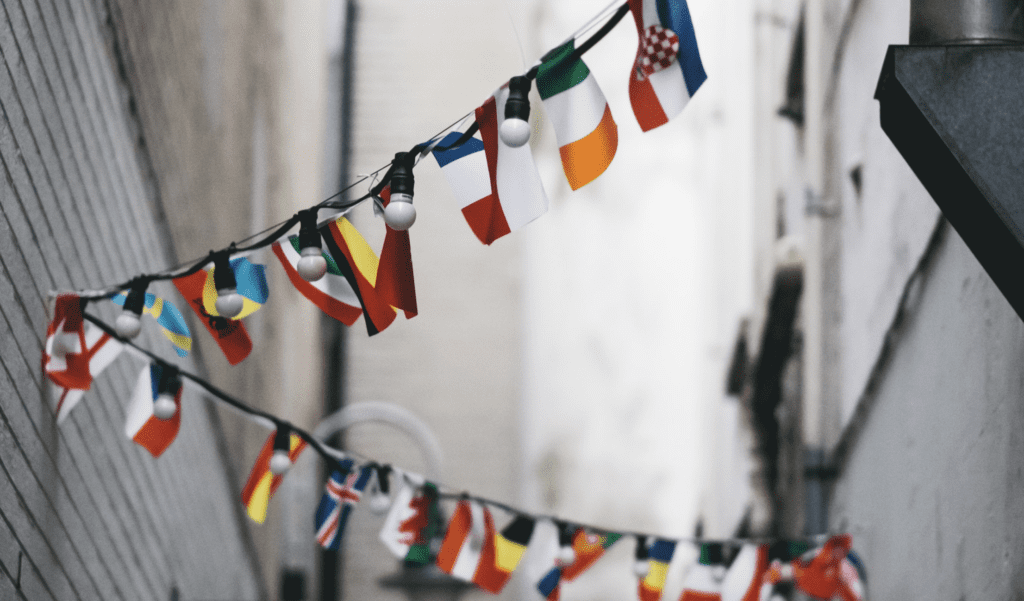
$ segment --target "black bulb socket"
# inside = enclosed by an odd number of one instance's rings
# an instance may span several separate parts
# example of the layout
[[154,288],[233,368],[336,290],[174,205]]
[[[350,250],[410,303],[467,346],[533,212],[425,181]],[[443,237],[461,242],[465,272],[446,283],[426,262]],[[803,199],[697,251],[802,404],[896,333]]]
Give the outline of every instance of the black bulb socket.
[[531,88],[531,79],[525,76],[514,76],[509,81],[508,87],[509,91],[508,97],[505,104],[504,115],[505,119],[519,119],[524,121],[528,121],[530,113],[530,103],[528,98]]
[[168,364],[164,364],[160,366],[162,368],[157,386],[158,395],[164,393],[176,396],[178,391],[181,387],[181,381],[179,369],[175,366]]
[[407,152],[396,152],[392,165],[393,165],[392,173],[390,183],[391,194],[406,194],[412,197],[414,192],[414,179],[413,172],[414,154]]
[[237,284],[233,269],[230,264],[230,251],[222,251],[214,255],[214,280],[215,288],[219,291],[229,289],[233,290],[237,288]]
[[317,209],[303,211],[299,214],[300,220],[300,227],[298,239],[300,250],[311,247],[315,248],[322,249],[321,236],[317,228]]
[[123,309],[140,317],[144,306],[145,293],[147,287],[145,283],[137,283],[131,287],[127,293]]
[[280,451],[290,452],[290,428],[283,424],[278,426],[275,435],[273,446],[275,451],[282,450]]

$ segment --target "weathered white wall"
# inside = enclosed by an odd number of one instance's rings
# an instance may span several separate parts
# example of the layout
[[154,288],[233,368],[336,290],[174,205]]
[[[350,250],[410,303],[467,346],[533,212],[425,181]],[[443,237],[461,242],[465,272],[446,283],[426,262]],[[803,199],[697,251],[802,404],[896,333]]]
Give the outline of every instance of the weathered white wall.
[[[628,79],[638,43],[631,15],[584,58],[609,101],[620,134],[617,154],[609,169],[596,181],[573,193],[565,182],[552,129],[544,121],[533,145],[552,205],[548,214],[524,231],[526,266],[525,291],[524,492],[526,506],[605,527],[689,536],[702,517],[710,535],[730,534],[748,502],[748,487],[732,488],[737,479],[745,484],[749,470],[745,438],[722,426],[722,418],[736,412],[734,401],[724,400],[725,370],[740,317],[751,308],[753,292],[753,19],[735,16],[752,12],[750,2],[689,2],[708,79],[679,118],[645,135],[637,125],[628,100]],[[565,599],[615,599],[636,596],[636,581],[631,569],[634,540],[625,539],[583,577],[563,587]],[[544,4],[532,42],[533,57],[558,44],[602,6],[579,1]],[[668,591],[676,591],[693,551],[683,545],[672,567]],[[551,565],[548,556],[526,566],[533,585]]]

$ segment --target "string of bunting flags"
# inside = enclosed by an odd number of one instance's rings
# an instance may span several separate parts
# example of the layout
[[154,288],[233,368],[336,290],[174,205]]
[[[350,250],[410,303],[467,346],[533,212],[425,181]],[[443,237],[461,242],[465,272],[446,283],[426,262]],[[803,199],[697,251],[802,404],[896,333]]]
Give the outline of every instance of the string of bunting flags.
[[[685,0],[629,0],[606,8],[522,75],[512,77],[471,113],[334,195],[257,234],[194,261],[94,291],[54,293],[41,368],[53,385],[51,397],[59,425],[106,367],[126,349],[147,361],[128,404],[125,435],[158,458],[179,433],[183,382],[191,382],[215,399],[272,428],[241,493],[249,518],[263,524],[271,499],[291,465],[310,447],[327,462],[331,472],[315,515],[315,538],[322,547],[337,549],[350,514],[366,493],[371,511],[387,513],[380,539],[392,553],[410,565],[436,564],[443,572],[498,594],[514,572],[542,522],[557,530],[558,550],[553,565],[536,586],[547,600],[559,599],[561,582],[577,579],[624,536],[636,538],[635,567],[641,601],[661,599],[668,569],[678,543],[697,544],[700,560],[687,574],[680,601],[771,599],[776,591],[795,588],[817,599],[863,600],[864,571],[847,534],[806,541],[672,539],[638,532],[619,532],[532,513],[467,493],[444,492],[420,475],[331,448],[300,428],[244,403],[132,342],[142,329],[143,313],[153,318],[180,358],[189,355],[193,339],[185,318],[171,299],[148,292],[152,283],[169,280],[233,366],[244,360],[254,347],[242,319],[258,311],[270,299],[265,266],[248,260],[254,252],[269,247],[294,287],[323,312],[351,327],[361,316],[371,337],[392,325],[400,310],[408,320],[418,314],[409,233],[416,218],[413,169],[426,156],[433,156],[473,234],[486,246],[546,213],[548,201],[529,146],[530,92],[534,83],[554,130],[565,177],[574,191],[595,180],[610,166],[618,148],[618,129],[606,98],[582,57],[631,12],[639,42],[628,83],[631,108],[643,132],[661,126],[680,113],[706,78]],[[367,199],[386,222],[385,240],[378,256],[344,214]],[[92,301],[110,301],[123,308],[113,327],[84,310]],[[370,179],[369,191],[357,198],[343,199],[347,191]],[[508,515],[500,530],[492,509]],[[456,504],[448,520],[441,502]],[[603,20],[603,24],[585,40],[578,39]]]
[[[80,309],[82,302],[74,297],[60,297],[63,305],[74,299],[80,311],[64,313],[64,321],[80,320],[93,338],[103,338],[118,351],[128,349],[147,361],[131,398],[124,434],[158,458],[179,433],[183,380],[190,381],[211,396],[272,429],[258,455],[242,491],[241,500],[249,519],[264,524],[272,497],[288,471],[305,449],[311,448],[328,464],[330,475],[314,515],[314,538],[325,549],[338,549],[351,514],[367,495],[369,511],[386,515],[379,539],[395,556],[410,565],[436,564],[440,570],[494,594],[501,592],[529,548],[542,521],[557,532],[558,547],[552,567],[535,585],[539,593],[550,601],[560,598],[561,583],[575,580],[625,536],[635,539],[633,571],[638,579],[638,598],[642,601],[657,601],[662,597],[669,566],[680,542],[696,545],[699,558],[686,574],[680,601],[768,601],[777,593],[794,589],[818,599],[864,600],[867,575],[848,534],[795,540],[672,538],[640,532],[618,531],[526,511],[498,501],[466,493],[448,492],[419,474],[330,447],[300,427],[241,402],[200,377],[179,369],[151,352],[117,336],[115,328]],[[442,502],[456,504],[448,520]],[[493,510],[500,511],[505,520],[500,530]]]

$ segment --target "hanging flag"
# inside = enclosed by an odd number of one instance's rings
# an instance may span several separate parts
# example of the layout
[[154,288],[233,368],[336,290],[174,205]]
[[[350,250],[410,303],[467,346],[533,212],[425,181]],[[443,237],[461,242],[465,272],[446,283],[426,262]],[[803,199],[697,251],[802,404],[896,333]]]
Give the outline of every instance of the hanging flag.
[[436,560],[438,566],[441,570],[467,582],[476,582],[475,577],[482,558],[482,549],[489,546],[493,557],[494,526],[489,510],[476,501],[460,500],[451,519]]
[[[276,432],[272,432],[268,437],[255,462],[241,496],[243,504],[247,507],[247,513],[252,520],[261,524],[265,521],[270,499],[282,481],[284,475],[275,475],[270,472],[269,463],[274,451],[273,445]],[[305,441],[296,434],[290,434],[290,441],[289,457],[293,464],[306,445]]]
[[604,172],[611,163],[617,148],[617,128],[606,99],[595,78],[581,58],[571,56],[575,48],[573,39],[547,55],[539,68],[537,76],[537,89],[556,134],[564,172],[571,188],[576,190],[591,182]]
[[396,316],[395,310],[375,289],[379,264],[378,258],[363,237],[347,219],[343,216],[320,229],[323,240],[338,267],[358,298],[369,336],[380,333],[393,322]]
[[614,533],[596,534],[587,532],[581,527],[575,534],[573,541],[573,548],[575,555],[575,561],[569,565],[564,567],[562,571],[562,578],[571,581],[584,571],[590,568],[606,551],[609,547],[621,538],[621,534]]
[[329,478],[315,515],[316,540],[324,549],[339,550],[341,540],[349,515],[360,499],[373,471],[372,467],[366,466],[353,471],[353,462],[347,459],[342,461],[342,466],[346,471],[335,470]]
[[700,545],[700,552],[698,562],[691,569],[684,582],[684,589],[679,601],[721,601],[722,582],[728,569],[724,545],[720,543],[706,543]]
[[723,601],[759,601],[762,582],[769,567],[769,544],[744,544],[731,565],[723,581],[721,595]]
[[141,372],[129,404],[125,428],[125,433],[127,437],[147,450],[157,459],[173,441],[179,431],[181,410],[181,390],[180,387],[174,399],[177,409],[173,417],[167,420],[160,420],[154,414],[154,404],[158,395],[158,386],[164,369],[161,365],[154,363],[145,367]]
[[[392,306],[403,310],[408,320],[418,314],[414,281],[409,232],[396,230],[385,224],[386,234],[380,256],[380,265],[375,287],[382,298]],[[385,207],[390,203],[390,185],[384,188],[380,195],[382,202]]]
[[600,534],[588,533],[584,528],[580,528],[575,531],[572,545],[575,557],[574,562],[564,567],[556,565],[544,576],[538,584],[538,588],[548,601],[558,601],[560,594],[560,583],[562,579],[572,581],[601,557],[609,547],[621,538],[621,534],[613,533]]
[[[88,363],[90,380],[95,378],[118,357],[124,347],[122,343],[91,323],[83,322],[85,352],[81,354]],[[59,425],[84,396],[85,390],[72,388],[67,388],[57,385],[51,389],[51,399],[56,417],[56,421]]]
[[[509,147],[500,141],[497,131],[504,120],[504,109],[508,91],[507,84],[499,89],[476,110],[476,121],[479,126],[480,138],[474,137],[461,146],[448,150],[434,150],[433,155],[441,168],[471,229],[482,243],[490,244],[499,238],[527,224],[547,211],[548,202],[528,144],[518,148]],[[462,136],[454,132],[446,135],[438,146],[444,149]]]
[[230,364],[236,365],[246,358],[252,350],[252,343],[242,322],[222,317],[208,312],[205,307],[203,296],[208,276],[205,271],[201,270],[190,275],[174,279],[173,282],[181,294],[216,341]]
[[48,327],[42,355],[43,371],[52,382],[58,386],[66,389],[89,390],[92,379],[89,364],[82,311],[82,302],[79,296],[74,294],[61,294],[55,299],[53,318]]
[[[243,299],[243,310],[232,319],[239,320],[250,315],[260,309],[267,300],[269,295],[269,289],[266,282],[264,265],[254,264],[243,257],[238,257],[230,260],[230,265],[235,275],[237,292]],[[203,287],[203,303],[206,313],[213,316],[220,316],[215,305],[218,295],[214,278],[215,267],[205,271],[206,277]]]
[[[518,514],[500,533],[485,538],[485,545],[481,551],[481,560],[474,581],[483,589],[494,594],[500,593],[519,564],[531,539],[535,525],[535,519]],[[489,539],[494,544],[486,544]]]
[[821,599],[838,599],[842,601],[860,601],[863,597],[863,586],[858,567],[860,562],[856,555],[850,561],[852,538],[847,534],[832,536],[823,546],[810,551],[803,556],[788,563],[783,563],[777,560],[773,561],[765,577],[765,582],[773,585],[785,581],[792,581],[798,590],[814,598]]
[[[489,244],[509,232],[503,217],[499,219],[491,214],[498,202],[493,189],[483,142],[478,137],[472,137],[464,145],[448,150],[434,150],[432,153],[454,194],[456,202],[474,233],[482,243]],[[446,135],[437,146],[443,148],[450,146],[461,137],[461,133],[453,132]]]
[[397,473],[396,478],[398,485],[392,504],[381,531],[380,538],[386,547],[398,558],[408,564],[427,565],[430,561],[430,541],[437,537],[441,519],[437,504],[438,493],[436,486],[413,474]]
[[661,598],[665,583],[669,566],[676,546],[676,541],[659,540],[653,542],[648,548],[649,569],[647,575],[640,581],[638,593],[640,601],[657,601]]
[[291,282],[297,290],[329,316],[349,326],[354,324],[362,312],[359,299],[331,255],[325,251],[322,254],[327,263],[327,272],[320,280],[310,282],[301,277],[297,270],[297,264],[301,257],[298,236],[294,235],[283,241],[273,243],[273,251],[283,266]]
[[[147,292],[144,298],[143,313],[150,315],[156,320],[166,338],[172,342],[179,357],[186,357],[191,349],[192,341],[189,329],[183,316],[171,301]],[[124,291],[116,295],[111,299],[116,305],[123,306],[126,301],[128,292]]]
[[695,34],[686,0],[627,0],[636,24],[639,40],[636,57],[629,81],[629,94],[634,113],[641,128],[645,132],[664,124],[681,112],[689,100],[707,78],[699,54]]

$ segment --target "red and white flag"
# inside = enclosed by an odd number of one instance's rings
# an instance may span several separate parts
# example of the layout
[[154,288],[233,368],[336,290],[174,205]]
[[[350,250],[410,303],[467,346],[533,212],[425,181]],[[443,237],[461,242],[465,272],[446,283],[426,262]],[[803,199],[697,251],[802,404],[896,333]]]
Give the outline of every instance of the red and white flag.
[[467,582],[476,582],[485,546],[489,550],[488,554],[493,562],[494,532],[493,520],[488,509],[475,501],[463,500],[458,503],[437,557],[437,565],[441,570]]
[[116,359],[123,349],[123,344],[92,324],[83,320],[79,296],[70,295],[59,295],[54,308],[54,318],[49,326],[43,353],[43,371],[55,385],[51,393],[51,401],[55,411],[57,424],[61,423],[82,398],[94,378]]
[[463,208],[463,212],[472,229],[485,244],[490,244],[495,240],[531,222],[546,212],[548,207],[548,200],[534,162],[531,149],[528,144],[515,148],[506,145],[499,138],[498,131],[503,121],[508,89],[507,85],[500,88],[475,111],[491,186],[491,194],[470,206]]

